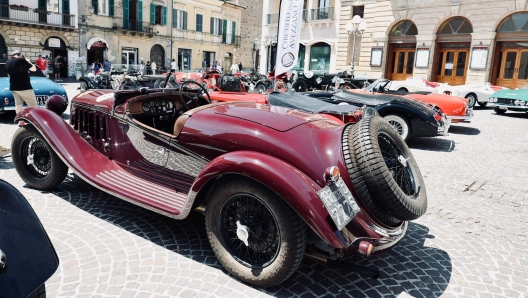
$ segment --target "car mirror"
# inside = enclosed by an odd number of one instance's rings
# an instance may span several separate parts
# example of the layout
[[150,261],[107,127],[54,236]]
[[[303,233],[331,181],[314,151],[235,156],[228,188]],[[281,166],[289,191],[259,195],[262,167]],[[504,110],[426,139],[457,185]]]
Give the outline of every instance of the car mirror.
[[2,213],[0,220],[0,260],[0,297],[26,297],[35,291],[49,279],[58,268],[59,260],[54,248],[48,236],[36,214],[23,195],[15,187],[0,179],[0,209]]

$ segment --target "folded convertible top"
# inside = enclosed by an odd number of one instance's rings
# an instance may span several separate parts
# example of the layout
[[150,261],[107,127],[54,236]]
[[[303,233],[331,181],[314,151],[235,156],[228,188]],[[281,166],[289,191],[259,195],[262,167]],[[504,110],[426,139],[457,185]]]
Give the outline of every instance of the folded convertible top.
[[275,92],[268,94],[268,101],[270,105],[292,108],[312,113],[322,113],[343,114],[347,114],[359,110],[360,106],[348,105],[339,105],[326,102],[319,99],[308,96],[293,91],[289,91],[285,93]]

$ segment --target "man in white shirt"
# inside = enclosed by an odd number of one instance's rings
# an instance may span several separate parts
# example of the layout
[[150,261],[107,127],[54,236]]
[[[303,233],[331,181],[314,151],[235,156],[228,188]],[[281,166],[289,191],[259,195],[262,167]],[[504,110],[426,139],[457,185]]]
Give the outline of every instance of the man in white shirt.
[[157,73],[157,66],[154,60],[151,64],[152,73],[155,74]]
[[176,70],[176,64],[175,59],[172,59],[171,66],[172,73],[173,72],[177,71]]
[[239,68],[237,62],[236,64],[236,60],[232,65],[230,69],[231,73],[234,74],[239,72]]

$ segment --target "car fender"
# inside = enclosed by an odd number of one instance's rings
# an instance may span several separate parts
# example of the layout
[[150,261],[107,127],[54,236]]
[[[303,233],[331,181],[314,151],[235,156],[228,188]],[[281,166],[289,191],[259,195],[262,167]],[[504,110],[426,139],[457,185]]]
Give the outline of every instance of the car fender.
[[382,117],[388,114],[399,114],[403,116],[409,115],[409,114],[418,119],[427,122],[435,124],[437,123],[436,119],[432,116],[427,114],[420,110],[407,105],[392,102],[388,102],[390,103],[380,105],[375,108]]
[[337,235],[339,231],[335,232],[327,221],[328,213],[324,207],[317,193],[321,188],[310,178],[291,165],[279,159],[269,155],[251,151],[235,151],[220,156],[211,161],[199,174],[191,188],[191,193],[199,193],[202,188],[208,182],[215,178],[236,173],[240,173],[261,183],[271,189],[281,197],[292,207],[314,232],[318,234],[324,241],[336,248],[343,248],[347,246]]
[[93,79],[87,76],[83,76],[78,80],[80,81],[84,81],[90,89],[101,89],[100,85]]

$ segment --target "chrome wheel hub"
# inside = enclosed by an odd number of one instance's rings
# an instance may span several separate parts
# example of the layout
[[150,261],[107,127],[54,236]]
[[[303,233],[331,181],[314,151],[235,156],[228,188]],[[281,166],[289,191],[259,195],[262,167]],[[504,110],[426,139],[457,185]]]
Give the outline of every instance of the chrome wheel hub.
[[249,231],[247,227],[247,226],[244,225],[239,222],[241,221],[237,221],[236,224],[237,224],[237,228],[236,233],[238,238],[247,246],[248,246]]

